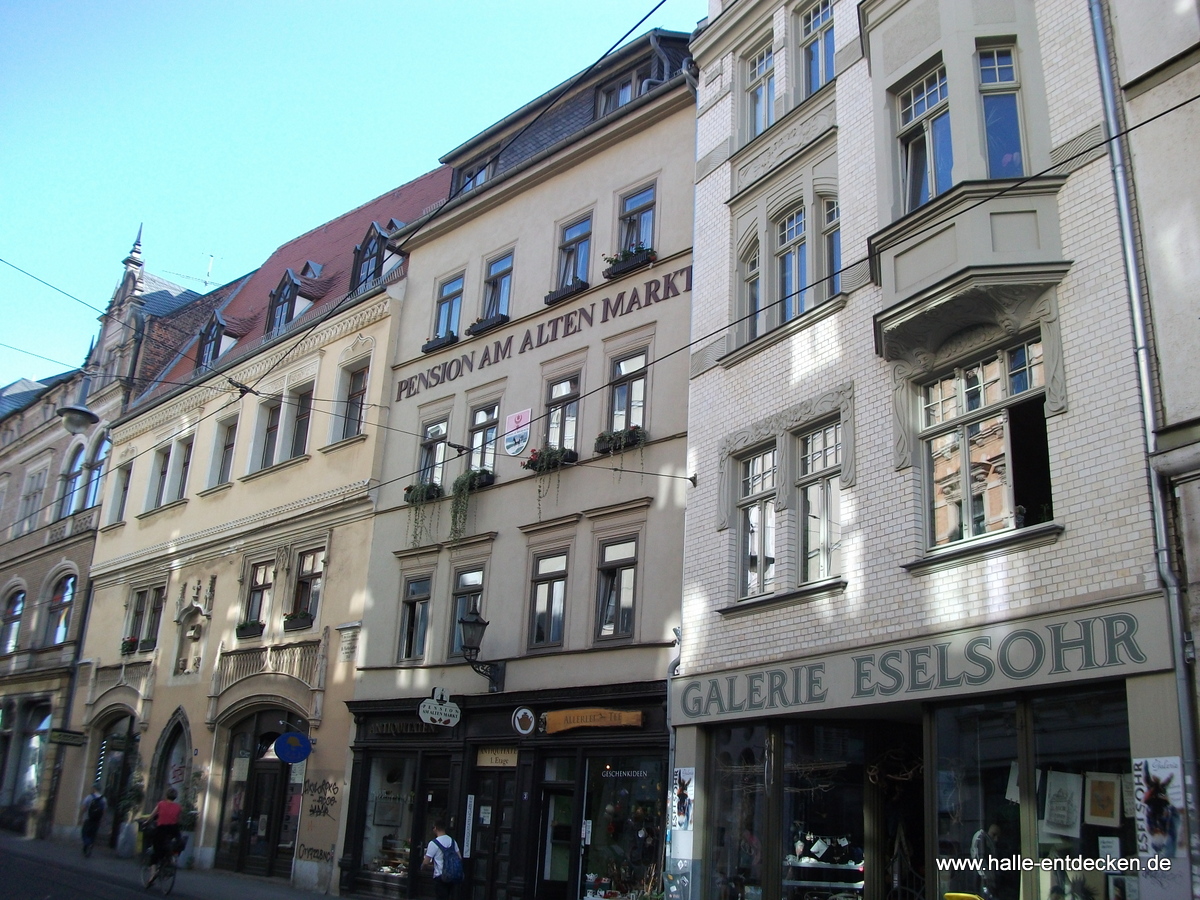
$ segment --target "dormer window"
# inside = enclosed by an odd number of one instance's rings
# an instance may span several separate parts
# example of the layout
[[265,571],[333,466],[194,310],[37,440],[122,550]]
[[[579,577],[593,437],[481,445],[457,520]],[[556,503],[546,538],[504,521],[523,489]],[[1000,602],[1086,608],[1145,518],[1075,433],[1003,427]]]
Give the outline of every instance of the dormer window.
[[459,192],[464,193],[479,187],[495,175],[495,161],[489,154],[461,168],[458,174],[459,182]]
[[301,277],[311,279],[319,277],[323,267],[321,264],[309,260],[305,264],[301,272]]
[[224,328],[220,317],[215,314],[200,335],[196,364],[198,369],[211,368],[221,353],[221,346],[224,333]]
[[362,288],[380,275],[385,247],[385,240],[380,230],[376,224],[372,224],[362,243],[356,247],[353,288],[355,290]]
[[295,317],[299,287],[299,283],[289,268],[276,290],[272,292],[270,305],[268,313],[268,333],[278,333]]
[[661,82],[653,81],[651,64],[647,62],[632,70],[624,72],[621,76],[601,87],[598,94],[597,113],[598,117],[611,113],[640,96]]

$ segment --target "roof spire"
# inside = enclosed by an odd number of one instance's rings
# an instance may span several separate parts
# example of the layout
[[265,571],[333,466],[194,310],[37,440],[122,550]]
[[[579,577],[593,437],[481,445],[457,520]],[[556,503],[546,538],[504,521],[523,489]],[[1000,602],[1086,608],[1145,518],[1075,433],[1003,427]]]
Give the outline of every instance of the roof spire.
[[143,223],[139,223],[139,229],[134,243],[126,259],[123,261],[127,268],[142,268],[142,262],[141,256]]

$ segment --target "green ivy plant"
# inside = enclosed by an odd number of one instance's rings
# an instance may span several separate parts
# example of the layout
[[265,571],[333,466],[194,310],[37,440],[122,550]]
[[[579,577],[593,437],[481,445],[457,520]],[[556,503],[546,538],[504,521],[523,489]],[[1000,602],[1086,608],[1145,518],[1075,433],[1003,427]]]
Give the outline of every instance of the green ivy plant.
[[451,520],[449,538],[450,542],[456,542],[465,536],[470,493],[480,487],[481,482],[488,481],[492,473],[489,469],[468,469],[455,479],[451,487]]
[[421,546],[423,540],[432,538],[431,519],[425,507],[428,503],[440,499],[444,494],[441,485],[435,482],[417,482],[406,487],[404,491],[404,500],[409,505],[410,529],[413,548]]

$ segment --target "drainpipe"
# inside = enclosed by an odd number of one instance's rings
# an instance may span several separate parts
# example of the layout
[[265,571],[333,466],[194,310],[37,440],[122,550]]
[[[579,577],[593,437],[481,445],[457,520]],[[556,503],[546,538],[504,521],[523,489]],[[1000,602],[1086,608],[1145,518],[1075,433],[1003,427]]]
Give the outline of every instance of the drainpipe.
[[[1179,581],[1171,567],[1168,546],[1167,510],[1168,500],[1166,482],[1151,468],[1150,461],[1157,450],[1156,433],[1157,412],[1145,318],[1141,263],[1135,240],[1129,181],[1122,138],[1108,141],[1135,341],[1135,348],[1153,519],[1153,531],[1157,569],[1168,599],[1175,682],[1182,743],[1184,784],[1192,883],[1191,896],[1200,897],[1200,835],[1196,804],[1197,771],[1195,724],[1191,696],[1188,663],[1192,655],[1186,632]],[[1111,55],[1102,0],[1089,0],[1089,10],[1096,49],[1107,133],[1110,137],[1121,132]]]
[[[667,693],[666,714],[665,719],[669,740],[668,755],[667,785],[672,787],[674,780],[676,753],[676,733],[671,718],[671,679],[677,675],[681,662],[682,646],[681,627],[674,627],[673,631],[677,652],[675,658],[668,664],[666,681]],[[669,840],[663,844],[663,856],[661,868],[660,887],[666,897],[666,883],[663,877],[667,873],[670,860],[675,858],[668,853],[667,847],[671,847],[670,853],[673,853],[673,843],[674,835],[671,829],[672,813],[676,801],[668,786],[668,797],[666,821],[664,824]]]

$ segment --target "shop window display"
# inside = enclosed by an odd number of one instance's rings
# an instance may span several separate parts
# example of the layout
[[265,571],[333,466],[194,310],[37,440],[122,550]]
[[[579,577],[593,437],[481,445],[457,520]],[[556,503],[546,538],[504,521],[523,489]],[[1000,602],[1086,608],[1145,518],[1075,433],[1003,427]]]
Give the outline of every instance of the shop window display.
[[415,755],[379,756],[372,760],[362,848],[362,868],[370,880],[393,886],[403,894],[409,881],[409,867],[412,862],[411,844],[417,767]]
[[709,844],[708,879],[712,887],[710,895],[719,900],[761,900],[763,879],[762,859],[763,855],[762,837],[766,829],[766,763],[768,731],[765,725],[718,729],[714,734],[715,768],[712,794],[714,806]]
[[[941,708],[935,714],[937,757],[938,855],[943,858],[1008,859],[1017,854],[1038,859],[1074,857],[1131,857],[1136,854],[1134,818],[1122,797],[1123,787],[1132,777],[1125,692],[1119,685],[1008,701]],[[988,872],[941,872],[937,895],[950,891],[978,893],[992,900],[1017,900],[1024,895],[1020,874],[1000,870]],[[1096,900],[1114,900],[1118,892],[1102,872],[1034,872],[1036,898],[1088,895]],[[1022,835],[1036,835],[1036,847],[1022,845]]]
[[583,870],[584,894],[591,896],[613,892],[622,897],[634,897],[656,890],[660,879],[661,839],[660,828],[665,816],[666,791],[663,760],[657,756],[631,756],[589,760],[585,806]]

